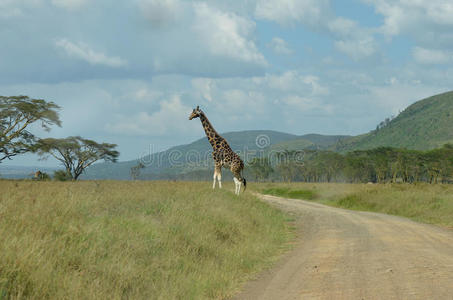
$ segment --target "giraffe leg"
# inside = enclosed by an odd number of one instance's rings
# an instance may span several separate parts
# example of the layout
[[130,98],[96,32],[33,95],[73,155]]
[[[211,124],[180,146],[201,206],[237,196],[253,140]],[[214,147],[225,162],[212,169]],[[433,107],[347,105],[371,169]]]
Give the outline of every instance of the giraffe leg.
[[214,171],[213,180],[213,184],[212,188],[215,189],[216,179],[217,178],[219,182],[219,188],[221,188],[221,181],[220,183],[221,175],[221,166],[216,164]]
[[242,183],[242,177],[240,171],[242,170],[236,165],[232,165],[230,169],[232,171],[235,184],[235,194],[238,195],[240,194]]
[[222,188],[221,177],[222,179],[221,170],[220,168],[217,174],[217,178],[219,186],[219,188]]

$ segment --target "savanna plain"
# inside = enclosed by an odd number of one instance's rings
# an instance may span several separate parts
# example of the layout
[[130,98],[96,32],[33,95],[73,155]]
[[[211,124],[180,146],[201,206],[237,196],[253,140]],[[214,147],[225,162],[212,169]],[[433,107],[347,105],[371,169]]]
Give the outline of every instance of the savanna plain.
[[238,197],[233,194],[233,184],[226,183],[223,189],[212,190],[208,182],[120,181],[42,182],[3,180],[0,185],[0,299],[71,299],[76,298],[93,299],[120,298],[143,299],[222,299],[234,295],[246,281],[254,277],[262,270],[269,267],[286,251],[291,248],[297,234],[295,229],[296,217],[260,200],[255,193],[269,194],[289,198],[303,199],[348,209],[380,212],[407,217],[417,221],[449,228],[453,228],[453,185],[407,184],[374,184],[250,183],[250,188]]
[[283,213],[260,201],[249,192],[238,197],[232,193],[233,185],[226,184],[224,189],[212,191],[210,184],[202,182],[126,182],[104,181],[56,182],[0,181],[0,299],[185,299],[224,298],[230,295],[252,275],[275,260],[292,238],[291,219]]

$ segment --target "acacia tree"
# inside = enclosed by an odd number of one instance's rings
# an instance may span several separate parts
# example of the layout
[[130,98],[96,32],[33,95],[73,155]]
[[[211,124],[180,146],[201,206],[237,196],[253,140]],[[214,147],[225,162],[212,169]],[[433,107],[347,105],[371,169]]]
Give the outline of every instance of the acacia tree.
[[31,151],[36,139],[34,135],[28,130],[31,124],[39,122],[42,128],[49,132],[51,125],[61,125],[57,111],[60,107],[54,103],[39,99],[32,99],[27,96],[12,96],[10,97],[0,96],[0,162],[6,159],[10,159],[15,156],[21,154]]
[[135,180],[140,176],[141,170],[141,169],[145,168],[145,165],[141,162],[138,163],[138,164],[132,167],[131,166],[130,173],[131,177],[134,181]]
[[87,167],[100,160],[116,162],[119,155],[119,152],[113,149],[117,146],[116,144],[100,143],[77,136],[59,139],[49,138],[39,140],[34,149],[35,152],[44,157],[52,156],[63,164],[65,168],[68,177],[73,180],[77,180]]

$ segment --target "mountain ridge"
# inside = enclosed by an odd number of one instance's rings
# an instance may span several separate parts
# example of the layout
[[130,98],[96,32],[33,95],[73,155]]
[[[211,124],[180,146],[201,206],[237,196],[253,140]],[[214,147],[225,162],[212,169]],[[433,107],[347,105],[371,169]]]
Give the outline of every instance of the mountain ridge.
[[[189,170],[204,169],[212,165],[211,158],[212,149],[206,137],[202,137],[189,144],[179,145],[170,148],[166,150],[148,155],[138,159],[114,163],[99,163],[92,166],[82,177],[84,179],[101,179],[107,176],[111,179],[129,179],[129,169],[141,162],[146,166],[141,172],[151,177],[165,171],[166,173],[173,174]],[[238,152],[243,158],[250,157],[254,157],[259,151],[263,151],[272,145],[276,145],[280,144],[284,145],[288,142],[303,139],[310,139],[320,144],[319,147],[326,148],[326,145],[332,146],[334,141],[348,136],[321,135],[319,134],[297,135],[271,130],[247,130],[222,133],[220,135],[226,139],[233,151]],[[311,141],[311,146],[316,144]]]

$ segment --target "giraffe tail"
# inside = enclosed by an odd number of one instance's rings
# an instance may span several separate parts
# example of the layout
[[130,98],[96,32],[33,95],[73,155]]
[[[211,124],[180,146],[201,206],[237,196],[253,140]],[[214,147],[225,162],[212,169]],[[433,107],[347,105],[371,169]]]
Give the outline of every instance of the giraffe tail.
[[244,183],[244,193],[246,189],[246,180],[243,176],[242,181],[243,185]]

